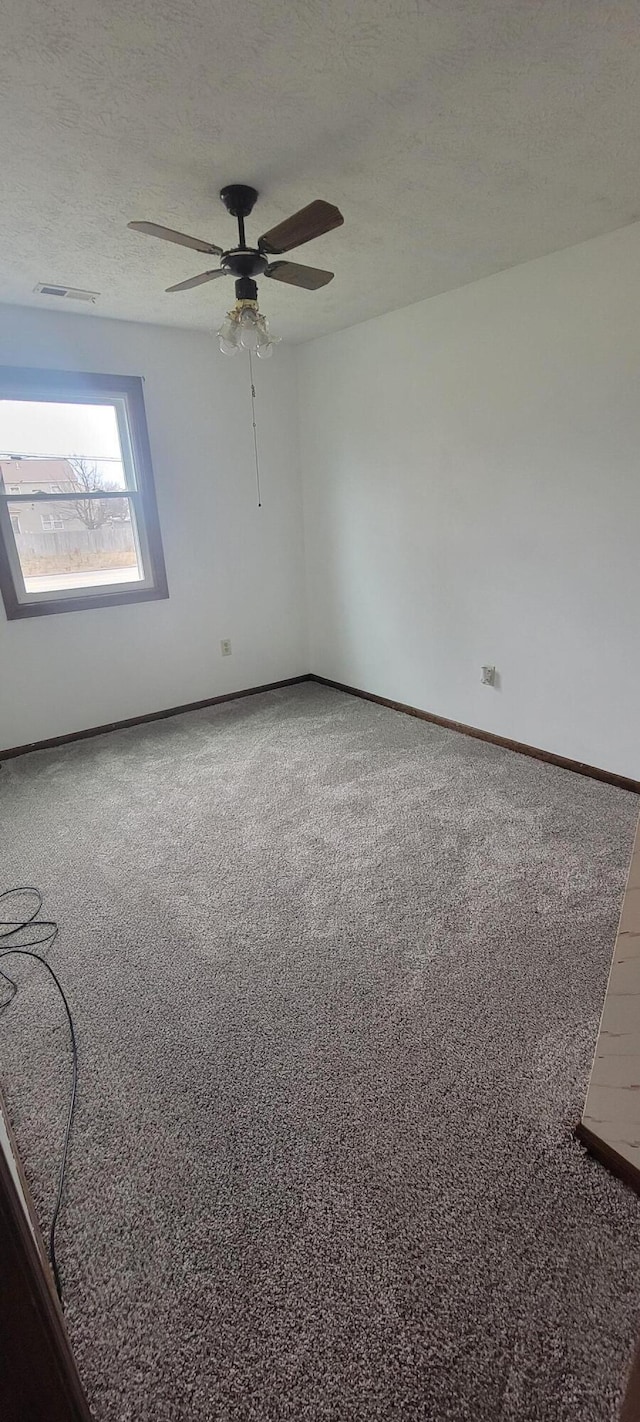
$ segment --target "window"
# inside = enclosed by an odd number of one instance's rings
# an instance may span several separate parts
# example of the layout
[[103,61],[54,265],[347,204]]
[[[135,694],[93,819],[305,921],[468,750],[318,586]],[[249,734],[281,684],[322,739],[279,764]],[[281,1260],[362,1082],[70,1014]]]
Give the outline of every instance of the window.
[[9,619],[166,597],[168,593],[153,481],[141,382],[140,378],[0,368],[0,590]]

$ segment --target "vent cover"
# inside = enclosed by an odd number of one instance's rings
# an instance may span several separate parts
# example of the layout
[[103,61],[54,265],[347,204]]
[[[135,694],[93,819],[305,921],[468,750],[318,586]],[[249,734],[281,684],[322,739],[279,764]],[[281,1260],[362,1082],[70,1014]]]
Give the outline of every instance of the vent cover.
[[94,303],[99,295],[99,293],[93,291],[78,289],[60,285],[40,282],[34,288],[34,292],[45,295],[74,300]]

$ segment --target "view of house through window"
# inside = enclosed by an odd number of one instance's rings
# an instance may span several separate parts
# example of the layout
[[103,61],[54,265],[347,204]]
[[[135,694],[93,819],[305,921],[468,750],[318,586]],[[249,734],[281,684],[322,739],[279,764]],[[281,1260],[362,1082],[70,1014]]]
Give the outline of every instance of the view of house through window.
[[121,443],[117,407],[111,403],[81,404],[7,399],[0,402],[0,493],[22,496],[17,501],[8,500],[11,525],[25,588],[28,593],[71,590],[140,581],[145,576],[133,500],[128,490],[135,488],[133,468],[127,469]]
[[167,597],[168,592],[153,481],[141,377],[5,368],[0,366],[0,591],[9,619]]

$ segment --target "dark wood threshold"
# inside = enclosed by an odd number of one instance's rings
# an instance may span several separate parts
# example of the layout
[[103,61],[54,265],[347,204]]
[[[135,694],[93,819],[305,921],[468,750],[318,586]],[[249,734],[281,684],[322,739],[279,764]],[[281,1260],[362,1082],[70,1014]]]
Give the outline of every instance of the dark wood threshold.
[[[602,1140],[587,1126],[581,1121],[575,1129],[574,1135],[591,1157],[608,1170],[636,1193],[640,1194],[640,1171],[613,1148]],[[640,1340],[638,1340],[627,1379],[618,1422],[640,1422]]]
[[640,1170],[611,1146],[598,1137],[592,1130],[581,1121],[575,1129],[575,1136],[591,1156],[638,1194],[640,1194]]
[[309,679],[347,694],[358,697],[428,722],[539,760],[584,776],[608,783],[636,794],[640,794],[640,781],[596,767],[538,748],[402,703],[341,683],[311,672]]
[[[575,1129],[574,1135],[591,1157],[609,1171],[637,1194],[640,1194],[640,1171],[614,1148],[605,1142],[581,1121]],[[619,1415],[619,1422],[640,1422],[640,1339],[636,1346]]]
[[618,1422],[640,1422],[640,1340],[637,1345],[633,1360],[627,1379],[626,1389]]
[[[28,1200],[31,1226],[21,1202],[4,1149],[0,1146],[0,1321],[2,1344],[0,1351],[0,1412],[4,1422],[73,1422],[91,1422],[91,1413],[78,1373],[35,1217]],[[11,1146],[23,1186],[24,1182],[15,1147]]]
[[[4,1095],[0,1085],[0,1116],[4,1124],[9,1147],[16,1169],[24,1203],[32,1225],[32,1229],[48,1283],[51,1289],[55,1289],[53,1275],[40,1230],[38,1219],[30,1188],[18,1149],[16,1138]],[[59,1302],[56,1292],[55,1297],[57,1307]]]
[[39,750],[49,749],[80,740],[198,710],[254,695],[299,684],[310,679],[309,673],[281,680],[270,683],[208,698],[148,713],[34,742],[12,747],[0,752],[0,761]]

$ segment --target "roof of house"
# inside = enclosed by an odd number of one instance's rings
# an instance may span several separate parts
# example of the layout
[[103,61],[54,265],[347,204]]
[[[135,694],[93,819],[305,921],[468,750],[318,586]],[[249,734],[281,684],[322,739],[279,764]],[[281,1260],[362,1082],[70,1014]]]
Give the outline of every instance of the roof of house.
[[0,483],[4,485],[5,490],[12,485],[35,485],[39,487],[49,485],[66,485],[77,482],[71,466],[68,460],[48,458],[49,459],[20,459],[0,460]]

